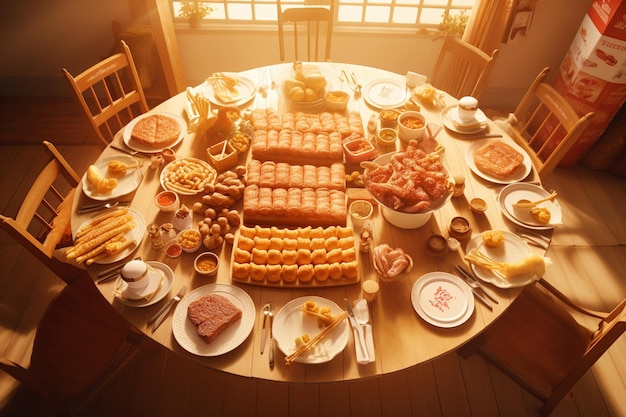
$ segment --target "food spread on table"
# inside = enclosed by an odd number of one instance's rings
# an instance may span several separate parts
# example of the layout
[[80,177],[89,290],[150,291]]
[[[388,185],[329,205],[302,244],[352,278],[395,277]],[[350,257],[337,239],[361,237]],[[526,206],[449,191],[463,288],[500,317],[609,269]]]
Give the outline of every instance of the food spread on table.
[[[402,113],[406,92],[404,84],[392,79],[371,80],[364,89],[365,101],[377,109],[372,137],[362,128],[367,115],[349,108],[343,111],[299,111],[295,107],[278,110],[259,103],[244,112],[237,106],[244,96],[254,96],[245,79],[217,72],[208,79],[214,100],[226,104],[216,111],[205,133],[196,134],[194,148],[207,148],[201,157],[181,155],[166,164],[153,164],[162,188],[179,194],[182,205],[174,212],[160,212],[160,216],[172,216],[159,226],[150,219],[152,233],[161,233],[164,243],[151,249],[168,255],[171,262],[192,262],[198,255],[187,256],[182,252],[209,251],[220,257],[223,250],[230,262],[218,262],[231,279],[231,284],[210,284],[198,287],[190,301],[179,304],[173,326],[176,339],[188,352],[208,356],[225,353],[241,344],[253,327],[254,303],[237,285],[291,289],[295,290],[355,285],[370,265],[381,281],[416,280],[411,295],[414,309],[425,322],[443,328],[462,325],[474,311],[471,289],[455,276],[439,272],[417,278],[411,275],[414,259],[408,254],[416,249],[397,247],[385,237],[373,236],[373,221],[385,221],[375,208],[373,217],[361,227],[347,222],[348,191],[364,186],[368,201],[382,205],[404,215],[423,215],[446,204],[451,198],[452,187],[442,146],[435,137],[441,128],[426,120],[425,139],[398,144],[400,149],[379,162],[375,136],[378,126],[396,130],[398,117]],[[282,331],[290,336],[279,343],[289,362],[323,363],[343,349],[349,333],[345,326],[332,333],[345,320],[345,312],[328,300],[310,297],[284,309],[282,318],[297,330]],[[528,250],[521,238],[500,230],[484,230],[469,245],[464,260],[470,263],[481,280],[503,287],[525,285],[542,275],[549,260]],[[130,255],[137,248],[146,229],[141,216],[128,209],[112,209],[90,219],[81,226],[72,245],[65,252],[67,258],[86,265]],[[501,139],[471,143],[465,157],[471,170],[488,181],[510,183],[525,178],[531,167],[521,149]],[[140,117],[124,130],[126,143],[150,152],[173,146],[185,136],[186,128],[174,117],[159,113]],[[322,99],[331,80],[315,67],[296,65],[280,86],[280,94],[293,103],[311,103]],[[118,158],[90,166],[85,178],[91,194],[111,195],[122,180],[142,165],[133,158]],[[529,208],[529,215],[538,225],[548,225],[560,212],[551,204]],[[436,104],[441,93],[426,83],[413,90],[409,97],[425,104]],[[438,237],[437,255],[444,255],[449,247],[445,232],[434,230],[430,238]],[[454,234],[459,240],[470,240],[472,218],[459,216],[467,224],[464,233]],[[315,317],[317,328],[292,324]],[[500,201],[503,212],[514,202]],[[419,111],[419,104],[412,100],[410,109]],[[458,197],[455,207],[464,201]]]

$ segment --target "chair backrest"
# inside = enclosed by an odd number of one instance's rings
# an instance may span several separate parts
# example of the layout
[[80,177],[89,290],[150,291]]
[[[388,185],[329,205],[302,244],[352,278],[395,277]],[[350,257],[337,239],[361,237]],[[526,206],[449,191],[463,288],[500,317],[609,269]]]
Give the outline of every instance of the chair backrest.
[[[626,330],[626,299],[622,300],[609,314],[586,309],[578,305],[542,278],[537,284],[526,287],[506,312],[472,343],[476,351],[517,382],[543,403],[539,414],[548,416],[580,379],[604,353]],[[589,324],[596,319],[597,327],[588,327],[582,323]],[[587,320],[581,320],[580,315],[586,316]]]
[[514,139],[527,151],[540,177],[544,180],[556,167],[585,130],[595,114],[591,111],[580,117],[568,101],[555,89],[544,81],[549,71],[546,66],[538,75],[514,111],[516,122],[512,127]]
[[[285,25],[292,23],[294,54],[292,61],[329,61],[330,57],[332,38],[332,31],[334,19],[335,0],[330,0],[329,5],[317,4],[306,4],[302,6],[296,5],[285,7],[277,0],[278,27],[280,62],[286,62],[285,44],[286,40],[285,31]],[[306,55],[301,55],[299,51],[302,47],[306,48]]]
[[127,364],[135,357],[138,352],[143,339],[139,331],[130,325],[101,294],[86,271],[79,269],[80,273],[75,280],[67,284],[56,297],[51,300],[38,324],[32,347],[30,364],[26,367],[8,358],[0,358],[0,368],[46,398],[63,407],[76,406],[77,409],[64,411],[77,411],[90,400]]
[[435,63],[430,81],[433,86],[447,92],[456,98],[460,98],[464,96],[471,96],[480,99],[487,85],[489,75],[498,55],[498,49],[494,50],[491,55],[451,34],[447,34],[442,44],[441,50]]
[[0,226],[23,246],[56,273],[65,279],[71,279],[67,274],[67,265],[54,257],[55,249],[61,246],[71,244],[71,227],[70,222],[73,196],[80,179],[71,167],[51,142],[43,141],[44,146],[51,159],[36,178],[23,201],[14,219],[0,214]]
[[67,69],[63,68],[63,72],[67,81],[102,148],[106,147],[113,139],[117,132],[135,117],[148,111],[149,109],[130,50],[125,42],[121,41],[122,52],[113,55],[84,71],[76,77],[72,76]]

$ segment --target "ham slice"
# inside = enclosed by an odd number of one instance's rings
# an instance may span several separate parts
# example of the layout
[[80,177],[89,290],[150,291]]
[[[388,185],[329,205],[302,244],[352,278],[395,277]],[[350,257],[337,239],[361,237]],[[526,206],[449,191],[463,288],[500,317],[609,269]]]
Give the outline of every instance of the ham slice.
[[197,327],[198,335],[207,343],[213,342],[223,331],[242,317],[242,311],[225,297],[217,294],[210,294],[196,300],[189,304],[188,309],[188,317]]

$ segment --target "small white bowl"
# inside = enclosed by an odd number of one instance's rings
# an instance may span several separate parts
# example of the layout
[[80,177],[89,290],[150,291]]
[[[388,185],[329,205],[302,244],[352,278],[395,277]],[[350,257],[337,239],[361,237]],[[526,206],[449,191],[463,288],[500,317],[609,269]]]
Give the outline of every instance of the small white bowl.
[[[398,135],[400,139],[407,142],[414,139],[419,140],[423,137],[426,125],[426,118],[422,113],[415,111],[404,111],[398,118]],[[406,125],[416,125],[416,127],[409,127]]]
[[373,205],[369,201],[363,200],[355,200],[350,204],[349,209],[350,218],[351,218],[353,226],[360,226],[373,215]]
[[183,251],[187,253],[191,253],[195,252],[199,249],[202,244],[202,237],[199,231],[195,229],[185,229],[178,233],[177,238],[177,242],[181,247]]
[[219,258],[215,253],[211,252],[203,252],[195,258],[194,263],[194,268],[196,272],[202,275],[211,276],[216,276],[219,266]]
[[178,210],[180,204],[180,200],[177,193],[167,190],[165,191],[159,192],[155,198],[155,202],[161,212],[172,212]]
[[350,98],[349,94],[343,91],[334,90],[332,91],[327,91],[324,96],[325,105],[328,110],[335,111],[344,111],[347,107]]

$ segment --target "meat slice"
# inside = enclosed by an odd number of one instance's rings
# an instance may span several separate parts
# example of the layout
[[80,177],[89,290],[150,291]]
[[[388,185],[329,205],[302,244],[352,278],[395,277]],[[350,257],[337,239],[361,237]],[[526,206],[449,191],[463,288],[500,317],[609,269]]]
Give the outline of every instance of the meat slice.
[[196,300],[189,304],[188,309],[188,317],[197,327],[198,335],[207,343],[211,343],[229,326],[239,320],[242,316],[242,311],[225,297],[217,294],[210,294]]
[[483,172],[494,177],[502,179],[507,177],[514,173],[523,163],[523,155],[511,146],[501,141],[491,141],[476,150],[473,155],[475,164],[478,169]]

